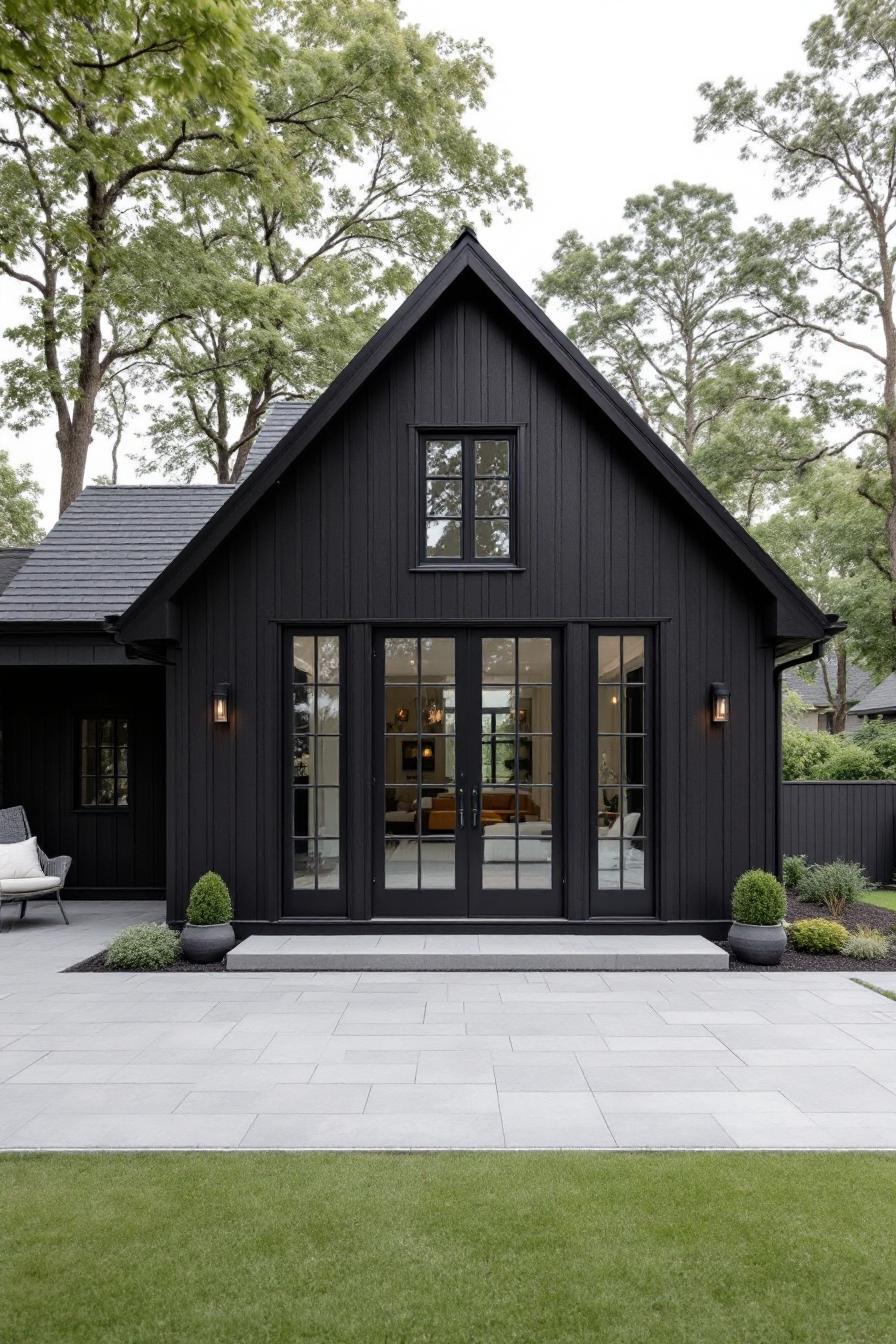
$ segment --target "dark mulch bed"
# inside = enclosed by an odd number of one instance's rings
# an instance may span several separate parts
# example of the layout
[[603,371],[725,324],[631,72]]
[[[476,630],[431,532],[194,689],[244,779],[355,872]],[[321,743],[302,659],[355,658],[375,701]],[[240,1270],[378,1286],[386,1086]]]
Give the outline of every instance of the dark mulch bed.
[[[758,971],[845,971],[860,976],[863,971],[896,971],[896,953],[886,958],[870,960],[860,960],[840,955],[819,955],[798,952],[789,945],[780,964],[773,967],[762,967],[741,962],[731,955],[729,969],[743,972]],[[849,907],[840,921],[850,930],[861,926],[873,928],[885,934],[896,933],[896,912],[872,905],[858,902]],[[830,918],[825,908],[801,902],[792,895],[787,896],[787,921],[791,923],[808,918]],[[727,942],[722,941],[718,945],[729,951]]]
[[89,972],[115,974],[151,973],[155,974],[224,972],[225,964],[223,960],[210,963],[193,963],[181,958],[169,966],[162,969],[149,972],[124,971],[110,968],[105,965],[105,950],[65,969],[65,973],[74,972]]

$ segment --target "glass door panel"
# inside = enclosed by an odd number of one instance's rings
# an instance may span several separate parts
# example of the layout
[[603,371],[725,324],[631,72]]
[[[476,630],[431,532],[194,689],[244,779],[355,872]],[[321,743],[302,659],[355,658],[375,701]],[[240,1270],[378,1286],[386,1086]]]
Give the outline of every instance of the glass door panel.
[[562,905],[557,838],[555,692],[557,653],[552,636],[465,633],[431,635],[422,633],[381,636],[378,655],[382,672],[378,678],[377,873],[374,888],[374,915],[392,917],[516,917],[561,915]]
[[555,642],[551,636],[501,635],[482,635],[475,670],[475,696],[479,710],[480,738],[478,808],[474,808],[471,820],[478,835],[470,887],[472,913],[505,917],[560,914],[561,896],[554,840],[559,821],[554,797],[555,741],[553,710]]

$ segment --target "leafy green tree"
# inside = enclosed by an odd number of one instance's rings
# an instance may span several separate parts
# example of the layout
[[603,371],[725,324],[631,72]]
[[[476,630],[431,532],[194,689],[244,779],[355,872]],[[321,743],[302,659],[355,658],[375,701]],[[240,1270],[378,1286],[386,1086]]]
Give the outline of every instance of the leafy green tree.
[[787,398],[792,394],[775,368],[759,360],[762,344],[785,324],[768,316],[751,300],[742,271],[746,234],[736,230],[734,197],[707,186],[676,182],[627,200],[623,214],[629,230],[594,245],[573,230],[560,238],[553,264],[536,282],[539,302],[559,301],[572,315],[569,335],[644,417],[696,470],[702,455],[716,483],[733,474],[749,484],[739,492],[748,515],[761,508],[766,488],[773,488],[783,468],[778,454],[801,461],[807,449],[795,427],[788,424]]
[[820,671],[834,717],[834,732],[843,732],[848,708],[847,683],[849,665],[856,660],[878,677],[885,675],[896,665],[896,633],[890,620],[890,589],[886,545],[877,521],[877,511],[855,487],[861,469],[848,458],[823,459],[796,474],[775,511],[752,528],[755,537],[824,611],[837,611],[848,623],[847,631],[832,641],[833,658],[820,660]]
[[742,135],[742,158],[760,156],[774,167],[778,197],[820,205],[815,213],[785,222],[763,219],[748,239],[745,278],[767,321],[784,327],[803,339],[837,346],[861,362],[862,383],[851,410],[851,427],[838,446],[860,445],[863,462],[877,480],[872,496],[879,512],[890,585],[889,605],[896,621],[896,312],[894,306],[896,255],[896,10],[891,0],[835,0],[834,11],[813,22],[804,43],[806,70],[787,73],[763,95],[736,78],[700,87],[708,106],[697,122],[697,140],[729,130]]
[[29,467],[18,468],[12,463],[6,450],[0,448],[0,546],[25,546],[37,543],[41,535],[40,515],[39,511],[40,489]]
[[140,231],[147,202],[166,176],[222,170],[206,156],[200,166],[194,151],[212,144],[248,145],[262,124],[249,75],[263,52],[250,3],[212,0],[86,0],[59,5],[43,0],[17,0],[0,10],[0,186],[5,207],[0,225],[0,270],[22,287],[27,318],[8,333],[21,352],[6,364],[2,406],[13,428],[21,428],[54,411],[61,466],[60,512],[82,489],[89,446],[107,383],[150,347],[165,316],[149,318],[128,274],[127,256]]
[[[512,208],[526,202],[524,177],[508,156],[478,138],[467,121],[480,104],[492,71],[482,44],[452,41],[405,24],[395,4],[380,0],[321,5],[307,2],[290,7],[288,37],[277,65],[257,86],[258,100],[288,171],[275,177],[265,171],[221,183],[173,179],[149,241],[145,273],[165,278],[155,306],[160,315],[174,307],[185,315],[165,325],[145,366],[150,382],[164,381],[164,407],[153,417],[146,466],[189,478],[201,463],[211,464],[221,482],[237,479],[268,404],[286,394],[313,396],[333,377],[383,320],[384,304],[411,287],[417,275],[443,252],[473,211],[488,219],[492,205]],[[310,109],[301,119],[292,115],[296,106]]]
[[[219,368],[230,378],[232,356],[257,389],[260,368],[273,367],[271,387],[282,387],[281,359],[266,362],[227,327],[243,303],[275,347],[317,338],[313,318],[300,327],[288,304],[269,299],[280,264],[288,274],[295,261],[278,243],[281,227],[305,261],[364,197],[356,183],[378,151],[404,204],[376,190],[355,230],[343,228],[345,252],[389,250],[411,266],[419,257],[407,240],[434,247],[450,197],[423,188],[451,164],[457,201],[445,214],[453,224],[463,207],[523,199],[522,176],[496,148],[482,143],[462,121],[478,104],[491,71],[482,48],[426,37],[401,24],[395,0],[83,0],[59,5],[42,0],[11,0],[0,11],[0,268],[25,295],[25,320],[7,333],[20,349],[4,368],[3,411],[18,430],[54,411],[61,464],[61,511],[79,494],[98,417],[115,415],[111,388],[129,387],[172,324],[183,324],[158,357],[185,400],[204,397]],[[348,287],[344,359],[364,326],[361,264],[341,282]],[[203,354],[193,335],[212,314],[211,345],[219,338],[213,288],[223,278],[231,282],[216,296],[225,316],[225,349]],[[184,269],[209,247],[222,255],[194,276]],[[326,312],[321,345],[336,343],[338,321]],[[339,298],[339,278],[320,279],[323,300]],[[416,178],[401,184],[399,166],[412,156]],[[303,302],[312,311],[317,298],[308,282]],[[407,148],[411,125],[418,131],[414,157]],[[403,232],[394,224],[400,210],[410,222]],[[307,227],[303,251],[292,231]],[[442,78],[446,87],[442,105],[434,94]],[[402,283],[396,270],[382,293]],[[235,278],[227,260],[244,268]]]

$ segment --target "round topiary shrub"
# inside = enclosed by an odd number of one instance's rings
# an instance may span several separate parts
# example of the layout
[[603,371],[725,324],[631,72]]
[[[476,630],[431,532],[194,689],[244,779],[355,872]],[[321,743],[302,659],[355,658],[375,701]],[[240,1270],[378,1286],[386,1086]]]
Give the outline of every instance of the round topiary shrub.
[[884,959],[890,954],[890,941],[885,934],[871,927],[860,926],[849,935],[842,949],[844,955],[857,959]]
[[186,913],[187,922],[196,925],[210,925],[228,923],[233,919],[233,907],[228,887],[219,874],[209,871],[199,878],[191,890]]
[[805,855],[791,855],[783,858],[783,884],[786,891],[795,891],[808,870],[808,863]]
[[784,918],[786,911],[786,899],[783,886],[773,874],[757,869],[743,873],[735,885],[732,897],[732,917],[738,923],[767,926],[777,924]]
[[157,970],[164,969],[178,959],[181,951],[180,936],[164,924],[146,923],[134,925],[121,931],[112,942],[105,955],[105,963],[108,968],[119,970]]
[[849,937],[847,929],[841,924],[831,920],[818,918],[796,921],[790,928],[790,935],[793,946],[797,951],[815,954],[837,954],[842,952]]

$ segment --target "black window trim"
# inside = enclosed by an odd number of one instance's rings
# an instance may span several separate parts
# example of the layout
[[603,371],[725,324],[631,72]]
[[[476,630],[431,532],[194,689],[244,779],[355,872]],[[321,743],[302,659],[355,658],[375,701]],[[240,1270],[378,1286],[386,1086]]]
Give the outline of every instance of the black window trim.
[[[516,424],[476,424],[416,426],[416,485],[417,517],[412,572],[486,571],[523,572],[519,549],[520,446],[523,426]],[[426,496],[427,477],[426,442],[435,439],[459,439],[462,443],[462,554],[458,557],[427,557],[426,552],[426,529],[427,519]],[[509,555],[497,557],[475,557],[475,482],[474,441],[478,440],[505,439],[509,441]]]
[[[132,787],[134,777],[133,762],[133,736],[134,714],[129,710],[122,712],[112,712],[92,711],[75,713],[73,726],[74,748],[74,811],[89,814],[127,815],[133,806]],[[98,723],[103,720],[111,720],[116,724],[114,754],[118,751],[118,723],[124,721],[127,725],[127,741],[125,745],[127,756],[127,770],[125,776],[128,789],[127,801],[123,803],[85,803],[83,793],[83,785],[86,777],[82,768],[82,754],[81,735],[83,722]],[[119,777],[117,759],[113,763],[113,783],[116,787]],[[97,740],[94,736],[94,746],[98,751]],[[98,779],[99,775],[95,773],[94,778]],[[117,796],[117,787],[113,789]]]

